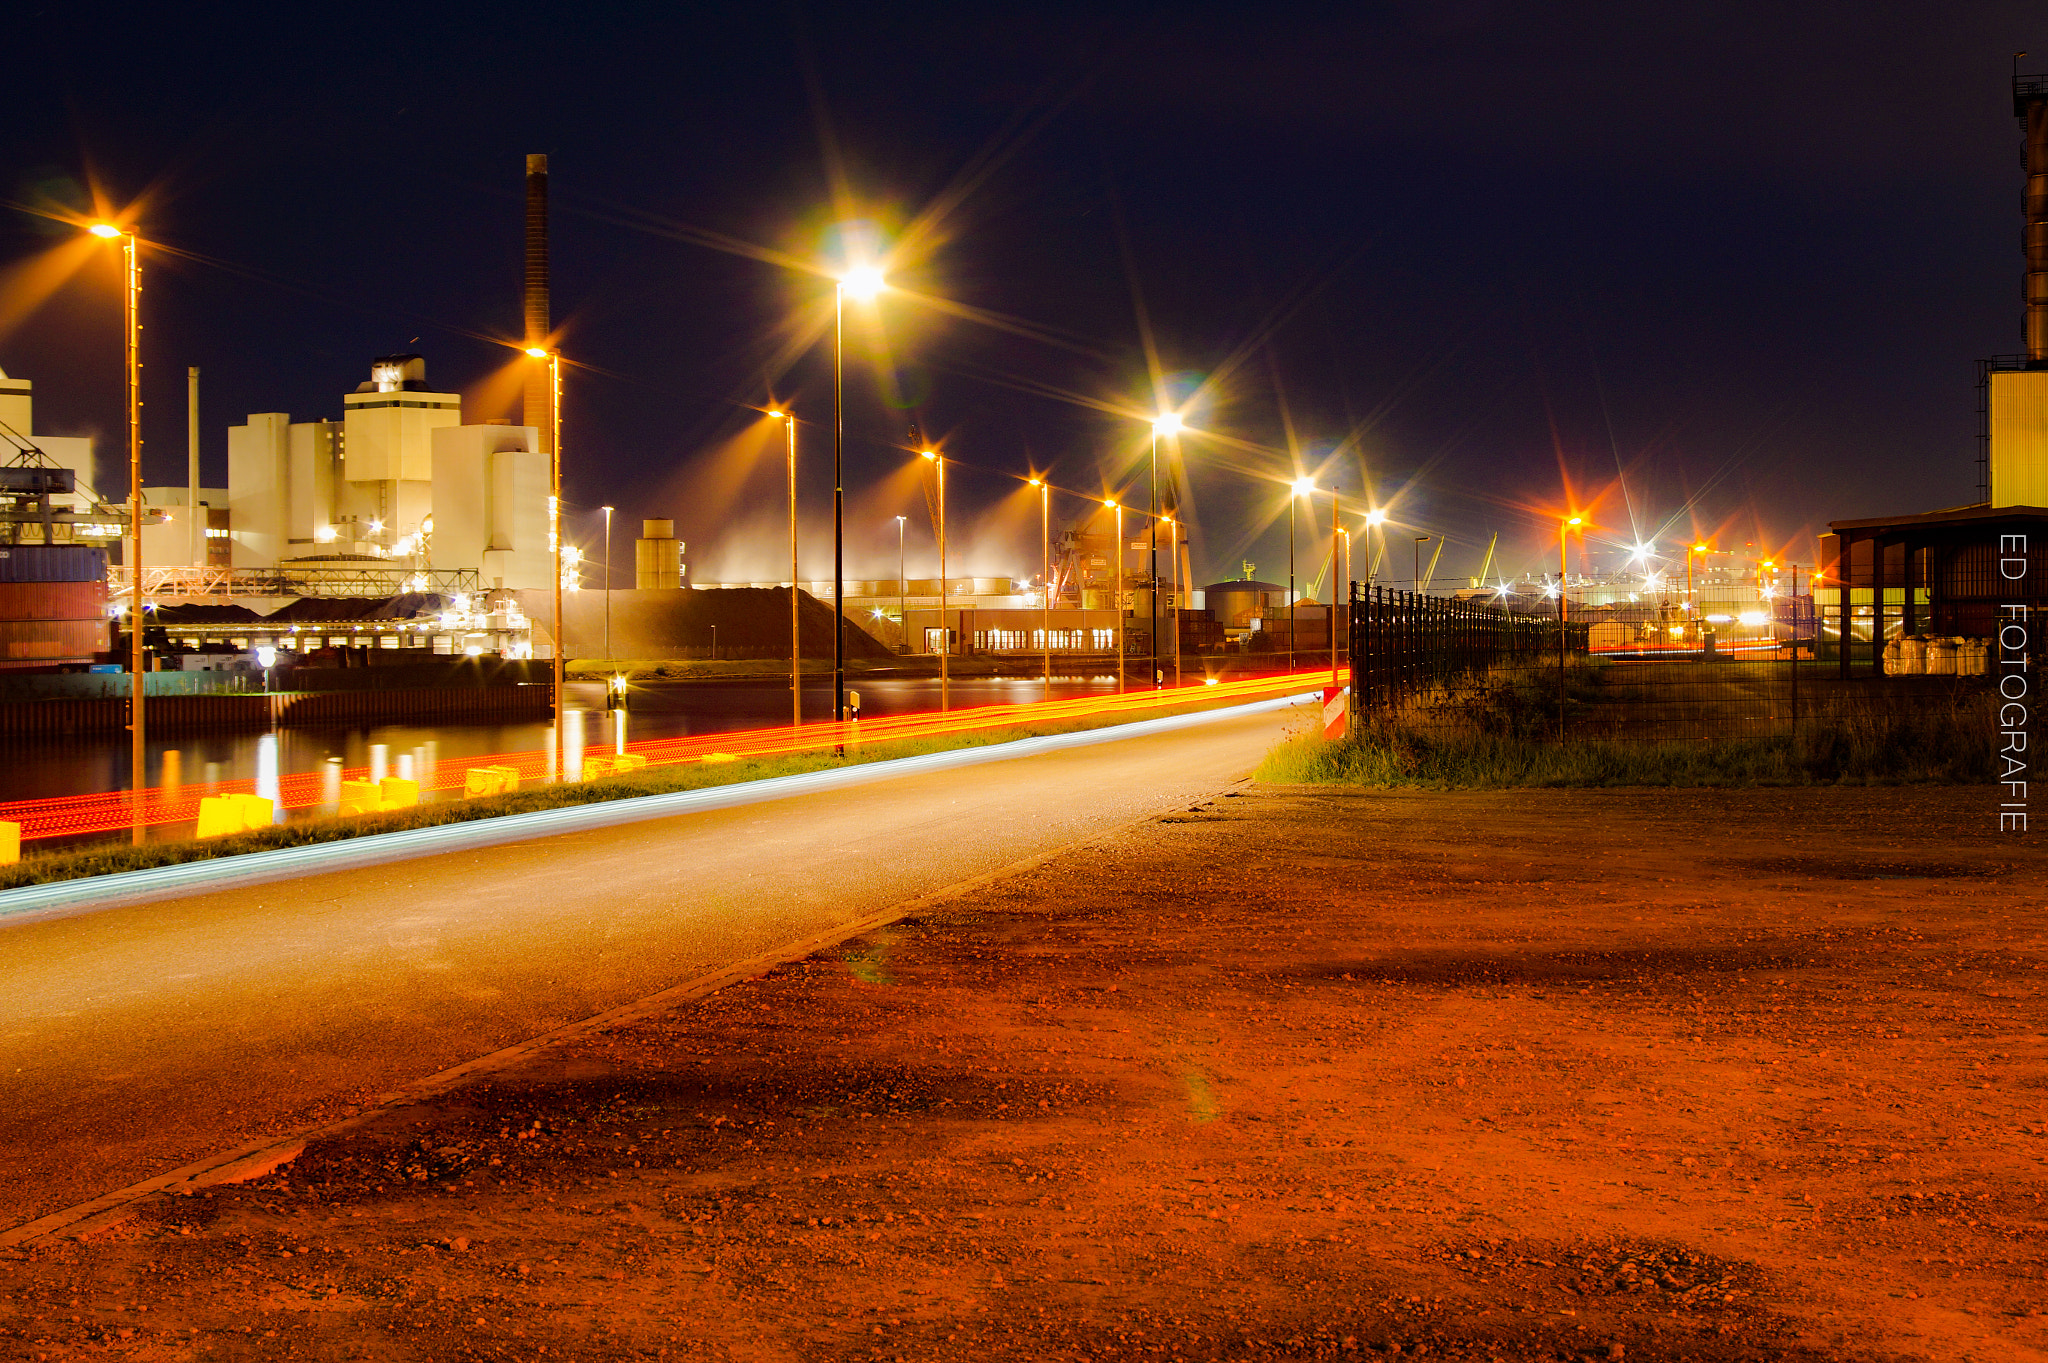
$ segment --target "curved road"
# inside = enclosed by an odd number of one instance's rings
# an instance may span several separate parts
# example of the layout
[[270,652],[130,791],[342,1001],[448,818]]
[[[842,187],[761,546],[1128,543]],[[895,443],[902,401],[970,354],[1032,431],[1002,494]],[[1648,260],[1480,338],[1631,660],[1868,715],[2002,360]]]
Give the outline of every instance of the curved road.
[[1191,729],[783,800],[0,928],[0,1227],[15,1225],[252,1140],[344,1114],[407,1082],[920,896],[1215,792],[1249,771],[1286,726],[1285,712],[1234,718]]

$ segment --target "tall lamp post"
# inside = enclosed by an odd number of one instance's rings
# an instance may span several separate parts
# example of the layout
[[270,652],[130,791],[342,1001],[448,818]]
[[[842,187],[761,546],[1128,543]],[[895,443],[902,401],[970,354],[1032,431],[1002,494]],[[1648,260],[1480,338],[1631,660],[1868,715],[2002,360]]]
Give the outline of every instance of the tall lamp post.
[[1171,626],[1173,639],[1172,657],[1177,689],[1182,683],[1181,667],[1179,615],[1182,592],[1180,570],[1180,527],[1175,517],[1167,515],[1164,519],[1169,528],[1170,538],[1169,553],[1173,569],[1173,591],[1174,609]]
[[936,466],[938,523],[937,532],[940,571],[941,709],[944,714],[949,708],[949,658],[952,646],[952,632],[948,616],[947,552],[945,476],[946,461],[938,451],[929,449],[922,452],[922,457]]
[[1295,545],[1296,537],[1296,507],[1300,498],[1312,494],[1314,487],[1312,479],[1302,477],[1293,482],[1289,504],[1288,663],[1288,669],[1291,673],[1296,667],[1297,626],[1295,601],[1296,587]]
[[1124,620],[1122,601],[1123,573],[1125,548],[1123,534],[1123,508],[1114,500],[1105,500],[1104,505],[1114,513],[1114,524],[1117,552],[1113,560],[1112,605],[1115,612],[1115,638],[1117,688],[1119,695],[1125,691]]
[[1693,569],[1693,557],[1696,553],[1703,558],[1710,551],[1705,543],[1689,545],[1686,561],[1687,583],[1687,607],[1693,618],[1693,630],[1698,632],[1697,622],[1702,613],[1695,593]]
[[1568,615],[1567,544],[1570,531],[1583,525],[1583,517],[1571,516],[1563,521],[1560,528],[1560,570],[1558,603],[1559,633],[1559,693],[1560,741],[1564,741],[1565,731],[1566,642]]
[[124,228],[111,223],[95,223],[88,229],[93,236],[122,243],[124,270],[124,356],[130,485],[130,529],[128,553],[131,585],[129,617],[130,632],[132,844],[139,846],[146,840],[143,803],[146,779],[144,604],[142,549],[143,500],[141,467],[139,323],[140,278],[138,240],[132,228]]
[[1039,489],[1041,497],[1042,554],[1041,593],[1042,609],[1041,638],[1044,668],[1044,698],[1050,700],[1051,671],[1050,664],[1050,607],[1052,587],[1050,576],[1049,541],[1049,485],[1046,479],[1035,477],[1029,480],[1030,485]]
[[605,506],[601,508],[604,515],[604,556],[603,560],[605,617],[605,644],[607,663],[613,660],[611,624],[611,597],[612,583],[609,558],[614,507]]
[[906,654],[912,652],[907,613],[907,593],[905,539],[906,516],[900,514],[895,517],[899,530],[899,628],[903,637],[903,647]]
[[524,352],[533,359],[545,359],[549,366],[550,410],[553,438],[550,445],[550,494],[548,502],[548,536],[553,559],[552,688],[554,768],[557,781],[566,779],[564,694],[566,642],[563,629],[563,590],[564,560],[561,530],[562,468],[561,445],[561,357],[558,350],[533,346]]
[[846,719],[845,641],[843,607],[844,562],[843,555],[843,505],[844,375],[843,316],[845,299],[850,292],[858,301],[871,301],[884,285],[881,271],[864,267],[851,272],[835,284],[834,333],[833,444],[834,484],[833,519],[834,555],[834,720],[839,723]]
[[1150,514],[1148,592],[1150,604],[1150,628],[1152,679],[1155,690],[1162,684],[1162,677],[1159,664],[1159,627],[1157,555],[1157,534],[1160,512],[1158,474],[1159,436],[1177,434],[1182,428],[1182,420],[1176,412],[1159,415],[1153,422],[1150,452]]
[[786,462],[789,516],[789,538],[791,579],[790,588],[792,717],[793,726],[801,726],[800,659],[799,622],[797,489],[796,476],[796,420],[793,413],[777,409],[770,412],[770,417],[784,422],[786,431]]
[[1327,619],[1328,623],[1331,667],[1331,686],[1334,690],[1338,685],[1338,635],[1337,618],[1338,604],[1344,597],[1339,565],[1340,510],[1341,493],[1333,486],[1332,536],[1330,561],[1332,600]]

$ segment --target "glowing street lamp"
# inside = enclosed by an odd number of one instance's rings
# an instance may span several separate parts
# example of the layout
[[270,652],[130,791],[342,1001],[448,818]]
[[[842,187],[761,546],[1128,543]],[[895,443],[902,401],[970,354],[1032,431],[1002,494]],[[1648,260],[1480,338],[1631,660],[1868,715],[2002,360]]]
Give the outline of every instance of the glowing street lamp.
[[[1160,510],[1158,478],[1158,456],[1160,435],[1176,435],[1183,429],[1182,418],[1176,413],[1163,413],[1152,421],[1150,469],[1150,518],[1148,584],[1152,676],[1155,689],[1159,688],[1163,680],[1159,664],[1159,614],[1158,603],[1157,538]],[[1175,627],[1176,649],[1178,642],[1178,607],[1176,603]]]
[[906,516],[899,514],[894,519],[898,522],[899,538],[899,627],[903,637],[903,648],[906,655],[912,651],[907,613],[907,589],[905,543]]
[[1103,506],[1113,511],[1117,552],[1113,561],[1112,602],[1115,613],[1115,640],[1117,659],[1116,670],[1118,694],[1125,691],[1125,644],[1122,596],[1125,547],[1123,525],[1123,507],[1113,499],[1106,499]]
[[100,221],[87,229],[95,238],[122,243],[124,267],[124,359],[129,445],[130,499],[130,625],[132,842],[139,847],[145,840],[143,794],[146,786],[145,680],[142,538],[143,499],[141,466],[139,324],[140,275],[137,237],[132,229]]
[[947,549],[945,480],[946,460],[937,450],[926,449],[921,456],[935,465],[937,484],[937,525],[941,596],[940,606],[941,672],[941,713],[949,710],[949,657],[952,645],[952,635],[948,613]]
[[[1384,558],[1385,546],[1385,533],[1384,526],[1387,519],[1386,510],[1374,508],[1368,511],[1366,518],[1369,562],[1368,567],[1368,585],[1375,581],[1380,558]],[[1380,552],[1377,558],[1373,556],[1370,531],[1376,527],[1380,528]]]
[[801,726],[801,700],[798,581],[799,575],[796,464],[796,419],[792,412],[776,409],[767,413],[771,418],[784,422],[786,431],[786,461],[789,517],[790,581],[792,721],[793,726]]
[[[851,270],[835,284],[833,424],[834,494],[833,505],[834,569],[834,721],[846,720],[845,642],[843,608],[844,567],[843,486],[843,355],[843,325],[844,303],[850,293],[859,302],[872,301],[885,286],[881,270],[864,266]],[[945,691],[942,679],[942,706]]]
[[1049,545],[1049,484],[1045,479],[1034,477],[1028,483],[1040,491],[1041,500],[1042,548],[1042,570],[1041,579],[1042,617],[1041,638],[1044,666],[1044,699],[1050,700],[1051,671],[1050,666],[1050,636],[1049,619],[1051,592]]
[[611,624],[611,595],[612,583],[609,558],[614,507],[608,505],[601,508],[604,516],[604,554],[603,558],[605,621],[605,648],[608,662],[613,659]]
[[561,529],[562,475],[561,435],[561,356],[558,350],[536,346],[524,349],[526,356],[547,362],[549,375],[551,432],[550,453],[550,494],[548,502],[548,537],[554,563],[552,615],[552,688],[554,771],[558,779],[566,779],[564,694],[566,642],[563,629],[563,582],[566,567]]
[[1298,500],[1314,493],[1314,481],[1309,477],[1300,477],[1293,482],[1289,502],[1288,650],[1288,670],[1293,672],[1296,662],[1296,565],[1295,561],[1296,509]]

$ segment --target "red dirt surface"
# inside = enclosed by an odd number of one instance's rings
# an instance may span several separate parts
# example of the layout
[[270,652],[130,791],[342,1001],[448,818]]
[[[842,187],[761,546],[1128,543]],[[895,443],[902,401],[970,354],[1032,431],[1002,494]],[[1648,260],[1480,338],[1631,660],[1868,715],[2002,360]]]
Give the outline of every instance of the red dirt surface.
[[149,1203],[127,1223],[0,1262],[0,1357],[170,1359],[1194,1359],[1395,1355],[1476,1359],[2037,1359],[2048,1353],[2041,1197],[2048,1150],[2042,999],[2048,857],[1992,830],[1993,796],[1974,790],[1397,794],[1242,788],[661,1017],[567,1045],[477,1086],[323,1141],[265,1181]]

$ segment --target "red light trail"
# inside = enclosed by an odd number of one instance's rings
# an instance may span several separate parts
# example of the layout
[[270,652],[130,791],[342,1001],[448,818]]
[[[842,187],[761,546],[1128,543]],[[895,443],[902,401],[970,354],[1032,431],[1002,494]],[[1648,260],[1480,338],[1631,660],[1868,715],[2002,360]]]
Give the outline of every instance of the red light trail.
[[[789,726],[629,743],[625,752],[645,758],[649,768],[702,761],[714,754],[742,758],[776,757],[859,743],[894,741],[1123,714],[1135,719],[1147,712],[1196,701],[1246,700],[1327,684],[1327,668],[1215,683],[1198,682],[1181,687],[1023,703],[1000,703],[947,713],[933,711],[856,721],[817,721],[794,729]],[[0,803],[0,819],[21,824],[23,841],[118,832],[134,826],[132,794],[125,790]],[[153,827],[196,822],[202,797],[256,791],[252,778],[142,790],[142,824]],[[423,803],[430,794],[462,791],[469,768],[508,765],[519,772],[522,787],[547,781],[549,755],[544,749],[450,761],[420,782]],[[321,804],[321,772],[298,772],[279,777],[279,797],[284,810],[310,810]],[[613,744],[586,745],[585,758],[614,756]],[[368,767],[345,769],[343,780],[368,780]]]

